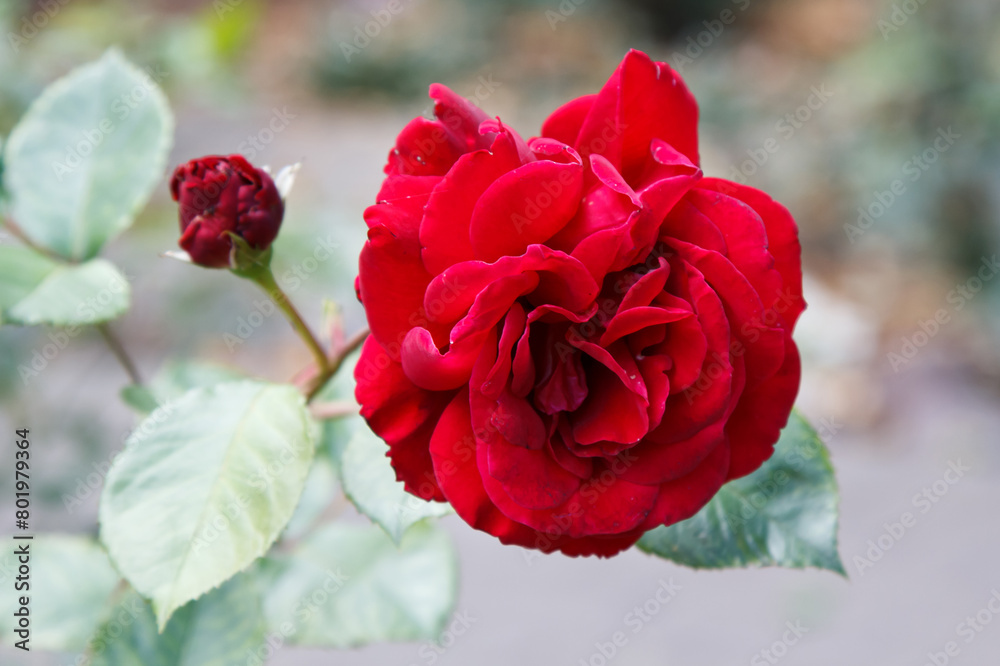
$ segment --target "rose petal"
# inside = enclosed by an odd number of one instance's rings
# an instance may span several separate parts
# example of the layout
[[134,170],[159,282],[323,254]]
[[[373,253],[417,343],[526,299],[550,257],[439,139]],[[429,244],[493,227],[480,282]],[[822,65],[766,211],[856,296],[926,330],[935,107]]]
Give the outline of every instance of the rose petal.
[[580,197],[583,181],[582,164],[561,164],[546,160],[540,160],[517,168],[498,178],[480,197],[472,214],[470,229],[471,244],[477,260],[494,261],[504,256],[522,254],[529,245],[546,241],[559,231],[572,218],[580,204]]
[[575,493],[581,484],[581,479],[561,467],[546,449],[528,449],[518,446],[498,437],[487,446],[487,463],[490,476],[501,484],[506,495],[523,508],[537,510],[554,508],[560,506]]
[[353,376],[357,382],[355,396],[361,407],[361,416],[365,418],[372,430],[389,445],[388,453],[399,481],[403,481],[406,491],[428,500],[445,501],[436,481],[428,448],[431,434],[442,412],[452,397],[450,393],[435,393],[421,390],[406,378],[399,363],[393,361],[373,337],[369,336],[365,342]]
[[789,334],[786,345],[787,354],[784,363],[776,374],[743,394],[728,422],[726,432],[730,439],[732,454],[727,479],[739,478],[753,472],[772,455],[774,446],[780,435],[780,431],[786,424],[798,392],[801,373],[799,353]]
[[[400,346],[415,321],[428,322],[423,306],[424,292],[432,277],[425,271],[420,259],[419,246],[393,234],[389,228],[382,226],[375,226],[368,231],[368,240],[361,251],[358,286],[372,334],[386,350],[394,360],[398,360]],[[426,324],[432,335],[439,343],[446,343],[447,330],[430,322]]]
[[575,146],[583,157],[595,152],[607,158],[632,182],[632,172],[640,171],[648,157],[652,139],[663,139],[695,164],[699,163],[697,133],[698,111],[696,102],[677,73],[664,63],[653,62],[646,54],[631,50],[597,96],[581,127]]
[[[786,328],[790,330],[805,307],[802,291],[801,246],[799,240],[797,226],[788,210],[765,193],[750,187],[718,179],[707,179],[701,182],[702,187],[725,193],[747,203],[761,218],[765,226],[769,251],[775,260],[775,267],[783,276],[783,286],[787,293],[782,293],[782,299],[788,304],[788,312],[783,312]],[[768,307],[780,308],[777,304],[767,304]]]
[[452,265],[475,258],[469,233],[473,212],[482,195],[503,175],[519,166],[521,162],[514,144],[507,135],[499,135],[490,150],[479,150],[463,155],[437,185],[428,200],[419,232],[420,242],[423,248],[422,257],[428,271],[433,275],[437,275]]
[[593,94],[576,98],[563,105],[553,112],[543,124],[541,133],[543,137],[550,137],[568,145],[575,145],[582,125],[593,105],[597,95]]

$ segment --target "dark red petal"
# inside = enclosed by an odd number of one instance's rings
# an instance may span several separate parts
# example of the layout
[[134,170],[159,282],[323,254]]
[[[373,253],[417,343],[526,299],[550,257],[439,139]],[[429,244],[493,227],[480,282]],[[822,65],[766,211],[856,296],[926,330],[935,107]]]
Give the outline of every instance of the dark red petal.
[[[555,349],[551,352],[544,355],[545,366],[542,371],[542,375],[534,389],[534,401],[537,407],[546,414],[556,414],[560,412],[572,412],[579,408],[589,394],[586,376],[579,351],[566,344],[560,337],[553,341],[547,341],[544,345],[551,346],[563,341],[563,347]],[[549,333],[555,333],[555,327],[547,327]]]
[[725,430],[731,441],[732,456],[727,479],[739,478],[753,472],[772,455],[774,445],[787,421],[799,389],[801,370],[797,347],[789,335],[786,344],[786,358],[780,370],[773,376],[744,393],[729,420]]
[[685,310],[670,308],[646,307],[638,307],[618,312],[609,323],[599,342],[600,346],[607,346],[624,337],[642,329],[660,324],[673,323],[692,316],[692,312]]
[[718,228],[725,237],[726,249],[725,255],[746,277],[760,297],[764,308],[764,316],[773,315],[768,323],[773,325],[783,320],[778,312],[770,310],[779,297],[782,286],[782,276],[775,268],[774,258],[768,251],[768,238],[761,218],[751,207],[739,200],[724,194],[699,188],[691,191],[687,197],[689,202]]
[[468,390],[463,389],[458,392],[443,412],[431,438],[430,451],[436,477],[441,490],[461,518],[473,527],[498,537],[503,543],[533,546],[538,539],[538,534],[532,529],[505,516],[492,502],[484,489],[476,458],[476,439],[472,429]]
[[[724,422],[720,420],[703,428],[687,439],[676,441],[664,442],[655,431],[626,453],[637,462],[632,465],[621,475],[623,479],[633,483],[649,485],[658,485],[679,479],[691,473],[696,468],[725,441]],[[664,428],[670,428],[668,422]]]
[[744,275],[724,256],[675,239],[666,239],[667,243],[678,251],[678,255],[703,274],[706,280],[721,298],[732,326],[734,335],[739,339],[741,346],[732,350],[745,358],[748,384],[773,375],[784,361],[784,344],[785,332],[778,321],[768,322],[760,297]]
[[601,364],[593,364],[587,376],[589,391],[586,399],[578,410],[570,415],[574,444],[587,445],[603,442],[630,444],[637,442],[648,432],[648,421],[647,402],[626,385],[610,370]]
[[575,145],[582,125],[587,115],[590,111],[597,96],[596,93],[576,98],[556,109],[546,120],[543,124],[541,134],[544,137],[552,138],[571,146]]
[[549,452],[553,457],[563,468],[581,479],[586,480],[590,478],[593,474],[594,461],[590,458],[579,457],[575,455],[566,447],[561,435],[557,434],[548,438],[547,444]]
[[689,518],[696,514],[719,491],[726,479],[725,472],[728,467],[730,453],[728,444],[723,439],[700,465],[687,475],[659,486],[660,493],[642,528],[647,530],[662,525],[670,525]]
[[[666,404],[662,424],[656,431],[662,441],[675,441],[691,437],[702,428],[726,414],[738,393],[734,393],[734,369],[730,356],[730,324],[718,295],[705,281],[702,275],[694,268],[687,266],[672,272],[671,279],[675,291],[689,290],[691,300],[707,344],[707,353],[701,366],[698,381],[680,393],[676,387]],[[698,354],[700,350],[675,346],[680,340],[671,337],[679,326],[671,326],[668,330],[668,338],[663,347],[679,363],[685,353]]]
[[486,446],[488,470],[489,475],[500,483],[507,496],[523,508],[535,510],[552,509],[561,505],[580,488],[581,479],[561,467],[550,454],[547,448],[527,449],[509,442],[502,437],[496,437]]
[[230,238],[222,233],[223,228],[219,220],[212,218],[207,219],[199,216],[195,218],[190,222],[179,240],[179,246],[188,253],[196,264],[208,267],[224,268],[230,265],[229,257],[232,246]]
[[475,258],[469,232],[473,212],[481,196],[499,177],[521,164],[512,144],[498,140],[496,150],[492,151],[481,150],[463,155],[435,188],[427,202],[419,233],[420,242],[423,248],[422,257],[427,269],[433,275],[437,275],[452,265]]
[[524,309],[520,304],[515,302],[504,319],[503,327],[496,360],[478,388],[485,396],[496,399],[507,386],[511,371],[514,346],[525,332],[526,318]]
[[698,110],[695,100],[678,74],[664,63],[653,62],[646,54],[631,50],[597,96],[581,128],[575,146],[583,157],[595,152],[604,155],[632,182],[632,176],[641,171],[648,157],[653,139],[662,139],[688,158],[694,165],[699,163],[697,134]]
[[446,342],[447,330],[429,322],[423,307],[424,292],[432,277],[424,269],[420,256],[419,246],[394,235],[387,227],[377,226],[369,229],[368,240],[361,251],[358,284],[372,334],[387,351],[394,360],[398,360],[401,345],[408,331],[418,324],[424,324],[442,345]]
[[470,260],[453,266],[434,278],[427,290],[425,303],[428,311],[433,312],[436,321],[449,323],[458,321],[470,308],[488,286],[506,277],[537,272],[539,283],[530,299],[537,304],[551,303],[573,311],[588,309],[600,289],[582,264],[568,255],[542,245],[531,245],[522,256],[503,257],[493,264]]
[[474,258],[469,237],[469,228],[473,212],[480,197],[499,177],[523,164],[517,143],[521,140],[511,131],[505,129],[500,134],[488,134],[495,138],[488,149],[482,148],[461,156],[436,187],[427,203],[424,218],[420,231],[420,239],[424,249],[423,256],[428,269],[433,274],[439,273],[452,264]]
[[626,225],[640,205],[634,193],[620,178],[607,161],[597,155],[596,162],[605,166],[600,172],[605,178],[595,178],[593,183],[589,183],[576,215],[548,244],[554,248],[571,253],[581,244],[598,232],[620,228]]
[[475,529],[484,531],[498,538],[504,544],[522,546],[548,552],[559,550],[570,556],[596,555],[609,557],[633,545],[643,532],[634,530],[611,536],[596,536],[588,538],[570,538],[560,526],[566,524],[567,517],[554,523],[548,535],[509,518],[497,508],[486,493],[477,463],[475,438],[470,420],[468,392],[460,391],[444,411],[432,436],[430,450],[436,476],[441,489],[460,517]]
[[452,136],[458,144],[463,146],[466,152],[490,148],[495,138],[493,134],[484,134],[480,132],[480,125],[490,118],[483,110],[468,100],[456,94],[445,85],[434,83],[429,87],[429,96],[435,100],[434,111],[435,115]]
[[651,431],[660,425],[665,409],[665,404],[671,391],[668,373],[673,364],[672,358],[664,355],[657,355],[637,359],[636,363],[641,373],[648,395],[648,427]]
[[702,179],[702,171],[673,147],[660,139],[654,139],[651,146],[650,157],[636,187],[640,201],[650,210],[654,218],[662,220],[689,189]]
[[534,450],[542,450],[548,437],[544,422],[528,401],[506,390],[498,397],[496,408],[491,417],[491,423],[502,437],[513,446]]
[[478,294],[475,301],[465,317],[452,328],[450,339],[453,344],[471,335],[477,335],[495,326],[505,315],[518,299],[534,290],[539,284],[539,274],[531,271],[502,277],[489,285]]
[[464,140],[453,132],[451,132],[440,122],[419,117],[412,120],[398,135],[394,149],[391,151],[385,171],[390,177],[398,174],[406,176],[444,176],[458,158],[469,150]]
[[367,208],[363,214],[367,227],[384,226],[395,236],[411,243],[418,243],[418,235],[424,207],[434,186],[440,181],[440,177],[393,176],[386,179],[378,195],[376,204]]
[[401,353],[402,368],[407,377],[416,385],[426,390],[443,391],[456,389],[467,383],[482,347],[485,336],[481,334],[467,337],[457,343],[451,344],[445,352],[441,352],[427,329],[418,327],[410,330],[404,340]]
[[673,205],[671,210],[664,220],[660,230],[661,235],[679,239],[709,251],[727,255],[728,249],[725,237],[720,229],[705,215],[700,212],[688,195]]
[[785,315],[787,328],[791,328],[805,307],[802,291],[801,247],[798,236],[798,228],[788,210],[765,193],[750,187],[718,179],[705,179],[700,185],[707,189],[712,189],[730,195],[747,203],[762,219],[766,229],[769,251],[775,260],[775,267],[783,276],[783,288],[789,293],[783,296],[788,306],[788,311]]
[[[504,515],[543,533],[574,538],[618,534],[630,531],[644,522],[660,491],[657,487],[632,484],[623,481],[611,473],[604,479],[599,475],[583,483],[564,503],[549,509],[534,510],[526,508],[514,500],[506,491],[503,484],[489,475],[488,447],[480,445],[477,450],[477,460],[483,485],[489,497]],[[579,478],[563,472],[574,483],[580,484]]]
[[419,389],[406,378],[399,363],[394,362],[371,335],[366,341],[354,373],[357,382],[355,396],[361,406],[361,414],[375,433],[389,444],[388,452],[398,479],[403,482],[407,491],[425,499],[443,501],[444,497],[435,480],[429,449],[430,436],[441,414],[451,398],[451,394],[430,392]]
[[529,245],[546,241],[563,228],[576,212],[579,205],[583,181],[583,169],[581,164],[562,164],[546,160],[539,160],[520,167],[501,176],[482,194],[473,211],[470,227],[471,244],[477,259],[491,262],[507,255],[521,255]]
[[668,353],[673,361],[669,374],[672,390],[676,392],[682,392],[691,386],[701,375],[708,349],[708,342],[700,321],[695,317],[676,321],[666,329],[664,343],[654,347],[653,353]]
[[[625,310],[636,307],[650,305],[659,294],[663,291],[670,273],[670,265],[663,257],[651,254],[647,261],[647,265],[651,259],[656,262],[653,267],[629,286],[622,297],[619,310]],[[621,291],[616,284],[615,292]]]

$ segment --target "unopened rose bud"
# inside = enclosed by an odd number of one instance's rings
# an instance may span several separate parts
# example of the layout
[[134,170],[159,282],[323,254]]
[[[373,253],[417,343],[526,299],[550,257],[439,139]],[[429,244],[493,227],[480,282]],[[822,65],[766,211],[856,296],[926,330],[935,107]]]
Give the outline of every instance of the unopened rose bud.
[[179,216],[182,235],[178,243],[190,256],[194,263],[211,268],[232,268],[231,255],[234,244],[233,235],[240,238],[254,251],[265,252],[277,235],[282,221],[284,205],[276,185],[268,173],[255,167],[240,155],[208,156],[189,161],[175,170],[170,186],[173,199],[180,204]]

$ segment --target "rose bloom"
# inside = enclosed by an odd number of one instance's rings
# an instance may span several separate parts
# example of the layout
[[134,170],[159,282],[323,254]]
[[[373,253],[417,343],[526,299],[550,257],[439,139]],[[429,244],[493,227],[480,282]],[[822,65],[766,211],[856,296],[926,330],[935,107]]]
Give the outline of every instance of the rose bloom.
[[227,231],[240,237],[256,250],[264,252],[278,235],[284,212],[284,204],[273,180],[266,171],[255,167],[240,155],[208,156],[189,161],[176,169],[171,179],[170,188],[173,199],[179,203],[180,226],[182,234],[178,244],[190,255],[193,263],[210,268],[230,268],[230,253],[234,244]]
[[358,290],[371,330],[356,369],[356,395],[369,426],[386,442],[394,471],[410,493],[429,500],[448,501],[465,521],[509,544],[575,555],[611,555],[632,545],[648,530],[690,518],[729,480],[752,473],[769,457],[792,408],[800,380],[800,361],[791,330],[804,307],[797,227],[787,210],[757,189],[703,176],[699,166],[696,103],[676,71],[632,50],[599,93],[571,100],[546,119],[540,137],[527,140],[440,84],[431,86],[436,119],[416,118],[404,128],[390,154],[377,204],[367,209],[368,240],[361,253]]

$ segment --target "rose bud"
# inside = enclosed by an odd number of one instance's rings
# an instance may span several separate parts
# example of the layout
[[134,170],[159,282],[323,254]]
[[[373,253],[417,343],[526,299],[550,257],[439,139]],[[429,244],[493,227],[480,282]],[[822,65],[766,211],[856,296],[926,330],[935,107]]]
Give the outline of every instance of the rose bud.
[[463,520],[505,543],[575,555],[609,556],[633,545],[646,531],[692,517],[729,481],[750,474],[771,456],[799,388],[800,362],[792,331],[803,308],[801,256],[796,224],[786,209],[753,187],[702,176],[698,147],[698,106],[678,73],[633,50],[598,93],[574,99],[550,114],[538,137],[528,140],[441,85],[431,86],[436,119],[416,118],[403,129],[391,153],[376,204],[364,213],[369,235],[360,257],[358,288],[371,331],[356,367],[357,399],[368,425],[385,441],[397,477],[414,496],[450,503]]
[[252,250],[263,252],[267,250],[277,235],[283,218],[284,204],[274,181],[267,172],[252,165],[240,155],[208,156],[190,161],[174,170],[170,186],[172,198],[180,204],[180,225],[182,234],[178,244],[190,255],[193,263],[210,268],[228,268],[233,266],[231,256],[234,246],[233,236],[240,237]]

